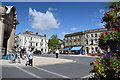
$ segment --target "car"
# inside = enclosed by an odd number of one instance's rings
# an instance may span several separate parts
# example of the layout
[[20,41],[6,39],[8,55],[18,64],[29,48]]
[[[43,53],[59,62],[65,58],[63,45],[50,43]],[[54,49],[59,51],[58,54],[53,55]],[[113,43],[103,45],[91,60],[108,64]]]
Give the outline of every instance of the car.
[[32,53],[36,54],[41,54],[41,51],[39,50],[37,50]]
[[93,56],[103,56],[105,54],[101,53],[89,53],[86,55]]

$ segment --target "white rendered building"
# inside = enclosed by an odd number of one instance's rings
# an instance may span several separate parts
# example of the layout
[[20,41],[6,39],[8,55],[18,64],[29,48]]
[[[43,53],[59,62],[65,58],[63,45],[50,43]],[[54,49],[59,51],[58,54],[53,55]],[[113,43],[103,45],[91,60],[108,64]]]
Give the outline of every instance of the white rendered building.
[[38,32],[35,34],[34,34],[31,32],[26,31],[25,33],[21,33],[17,35],[16,36],[15,40],[16,42],[15,47],[16,45],[16,49],[25,48],[27,49],[25,50],[31,49],[35,49],[39,50],[43,53],[47,53],[48,51],[48,39],[46,38],[46,34],[43,35],[45,36],[39,35],[38,36]]

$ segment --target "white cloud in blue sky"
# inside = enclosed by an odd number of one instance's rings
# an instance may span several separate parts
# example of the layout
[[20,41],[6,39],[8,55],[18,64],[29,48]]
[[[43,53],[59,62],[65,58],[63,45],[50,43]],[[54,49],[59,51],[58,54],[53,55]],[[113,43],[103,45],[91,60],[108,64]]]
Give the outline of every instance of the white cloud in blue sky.
[[[59,28],[60,23],[58,21],[54,16],[53,13],[48,10],[48,11],[45,12],[47,13],[43,13],[39,11],[34,10],[36,9],[29,8],[29,9],[30,23],[32,28],[38,30],[42,30],[43,31],[52,29],[57,28]],[[51,7],[51,9],[52,9],[52,8]]]
[[65,35],[70,33],[63,32],[60,34]]
[[103,14],[105,13],[105,10],[104,9],[100,9],[99,12]]
[[49,11],[57,11],[59,9],[55,8],[48,8]]
[[74,31],[78,29],[76,28],[71,28],[70,30]]

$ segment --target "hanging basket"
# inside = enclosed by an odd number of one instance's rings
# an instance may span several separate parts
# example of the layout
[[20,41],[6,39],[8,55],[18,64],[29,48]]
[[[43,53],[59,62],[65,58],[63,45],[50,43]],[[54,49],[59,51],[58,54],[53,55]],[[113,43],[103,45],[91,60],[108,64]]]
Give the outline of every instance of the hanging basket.
[[108,45],[110,48],[111,52],[116,53],[120,53],[120,41],[116,40],[110,40],[108,41]]

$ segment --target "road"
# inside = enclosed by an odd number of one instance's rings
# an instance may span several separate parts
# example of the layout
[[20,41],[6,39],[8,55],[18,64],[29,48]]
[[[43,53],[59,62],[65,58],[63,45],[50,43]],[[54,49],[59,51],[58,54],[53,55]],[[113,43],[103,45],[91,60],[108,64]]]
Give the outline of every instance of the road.
[[[7,78],[15,78],[13,79],[21,78],[26,79],[26,78],[30,79],[30,78],[35,80],[40,79],[51,80],[49,79],[53,80],[57,78],[57,80],[59,79],[63,80],[75,78],[75,79],[82,78],[87,78],[89,76],[89,72],[92,68],[93,67],[88,64],[96,59],[94,58],[96,57],[89,57],[77,56],[61,55],[60,54],[59,59],[62,59],[73,60],[73,62],[65,63],[56,64],[42,65],[35,66],[31,67],[27,66],[23,66],[17,65],[17,64],[19,63],[14,63],[15,65],[2,65],[2,78],[4,78],[4,80]],[[46,59],[48,58],[55,59],[55,55],[43,54],[45,55],[36,55],[39,57],[45,57]]]
[[[65,55],[60,54],[59,57],[59,58],[73,60],[77,62],[75,63],[78,63],[88,65],[93,61],[97,58],[93,56],[94,57],[88,56],[89,57],[84,56],[74,55],[67,55],[63,54]],[[45,55],[40,55],[38,56],[46,57],[50,57],[55,58],[55,54],[43,54]]]

